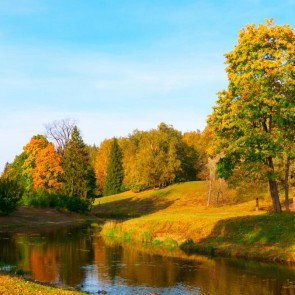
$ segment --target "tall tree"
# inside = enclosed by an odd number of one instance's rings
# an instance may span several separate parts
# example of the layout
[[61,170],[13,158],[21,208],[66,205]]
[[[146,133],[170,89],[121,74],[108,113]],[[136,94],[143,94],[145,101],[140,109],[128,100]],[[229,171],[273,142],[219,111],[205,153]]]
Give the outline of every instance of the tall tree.
[[235,168],[246,167],[249,172],[254,171],[264,176],[268,180],[274,211],[281,212],[277,183],[277,176],[274,164],[274,158],[282,156],[284,152],[289,153],[286,149],[294,139],[295,125],[295,33],[288,25],[279,26],[274,24],[272,20],[267,20],[265,25],[248,25],[240,31],[238,42],[233,51],[226,54],[227,71],[229,82],[228,89],[220,92],[218,96],[218,100],[213,112],[209,119],[209,123],[218,138],[219,149],[223,151],[224,157],[218,162],[218,171],[225,178],[230,176]]
[[96,155],[95,164],[95,168],[96,182],[99,190],[102,195],[105,180],[107,173],[107,169],[110,155],[110,151],[112,142],[112,139],[104,139],[106,140],[102,141],[98,149],[98,151]]
[[86,199],[91,199],[94,197],[95,185],[95,179],[94,172],[89,162],[89,156],[88,149],[83,140],[77,127],[75,126],[73,129],[70,140],[65,146],[63,158],[62,162],[62,166],[64,170],[63,179],[63,188],[62,186],[63,193],[69,196],[73,196]]
[[118,141],[115,137],[112,142],[108,164],[107,169],[107,173],[104,184],[104,189],[103,193],[105,197],[106,196],[118,193],[121,191],[123,176],[122,155],[118,142]]

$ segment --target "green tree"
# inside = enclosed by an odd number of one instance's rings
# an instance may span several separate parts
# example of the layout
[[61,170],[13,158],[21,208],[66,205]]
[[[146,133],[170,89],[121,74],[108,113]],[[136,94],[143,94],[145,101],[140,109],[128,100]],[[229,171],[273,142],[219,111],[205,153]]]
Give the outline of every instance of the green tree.
[[68,142],[65,147],[62,162],[62,166],[64,171],[63,176],[63,181],[62,192],[66,195],[72,197],[76,197],[84,199],[89,200],[89,204],[94,196],[95,188],[95,177],[94,172],[89,162],[89,156],[88,149],[83,140],[77,127],[75,126],[73,129],[70,140]]
[[109,159],[107,169],[107,173],[104,184],[104,188],[103,195],[106,196],[118,193],[121,191],[123,176],[122,155],[118,142],[118,141],[115,137],[112,142],[111,146]]
[[286,149],[294,139],[295,121],[295,35],[293,30],[287,25],[282,26],[276,25],[271,20],[267,20],[265,25],[248,25],[240,31],[238,42],[234,50],[226,54],[227,71],[229,82],[228,89],[221,91],[218,95],[218,100],[213,112],[208,121],[216,136],[219,149],[225,155],[220,160],[217,167],[220,175],[225,178],[230,177],[235,169],[243,169],[249,173],[259,175],[268,181],[274,209],[277,213],[282,211],[279,199],[277,181],[277,174],[275,170],[274,161],[275,157],[282,157],[283,153],[289,153]]
[[30,189],[31,187],[32,180],[31,175],[24,175],[23,170],[23,166],[28,156],[26,152],[22,152],[22,153],[16,156],[15,157],[13,162],[8,164],[5,169],[3,173],[3,178],[8,178],[17,182],[18,184],[24,188],[30,184]]
[[12,212],[16,209],[18,201],[22,198],[23,190],[21,186],[14,180],[12,180],[7,178],[1,177],[0,180],[0,214],[2,214],[6,215]]

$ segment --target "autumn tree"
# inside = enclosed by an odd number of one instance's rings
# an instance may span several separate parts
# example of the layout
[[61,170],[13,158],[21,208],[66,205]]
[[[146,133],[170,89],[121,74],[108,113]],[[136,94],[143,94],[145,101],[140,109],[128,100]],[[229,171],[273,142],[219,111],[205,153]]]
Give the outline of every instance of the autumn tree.
[[95,177],[94,172],[90,164],[89,159],[89,155],[87,147],[84,142],[76,125],[73,129],[70,140],[69,140],[64,149],[64,153],[62,161],[62,166],[64,171],[63,178],[63,185],[62,190],[65,195],[72,197],[76,197],[91,201],[94,196],[95,190]]
[[[128,167],[127,173],[131,173],[125,178],[132,182],[128,185],[135,188],[161,187],[172,183],[181,178],[182,166],[181,158],[183,149],[182,148],[181,133],[171,126],[161,123],[158,128],[147,131],[135,131],[129,138],[130,142],[128,146],[128,153],[129,164],[124,162],[124,167]],[[126,160],[125,155],[123,160]],[[136,153],[133,156],[132,153]]]
[[33,189],[42,188],[48,191],[56,190],[61,187],[60,177],[62,172],[61,163],[61,158],[55,151],[53,144],[48,142],[46,138],[42,135],[36,135],[38,136],[33,136],[28,144],[24,146],[24,152],[26,153],[26,157],[23,163],[22,168],[22,172],[28,179],[27,188],[28,190],[30,185],[31,185]]
[[104,184],[107,173],[107,169],[110,155],[110,151],[112,142],[112,139],[104,139],[106,140],[102,141],[100,145],[96,154],[95,163],[95,173],[97,186],[99,190],[101,193],[103,192]]
[[122,154],[119,146],[118,141],[115,137],[112,141],[110,149],[109,161],[108,162],[106,178],[105,177],[103,195],[106,196],[119,193],[121,189],[123,178],[122,156]]
[[127,189],[133,189],[135,184],[137,183],[138,178],[138,174],[136,168],[136,156],[138,145],[138,143],[135,134],[133,133],[131,137],[131,135],[127,138],[120,138],[119,143],[119,145],[122,151],[122,162],[124,173],[123,182],[123,186]]
[[248,25],[240,31],[238,42],[233,51],[226,54],[227,73],[229,82],[228,89],[219,92],[217,103],[208,121],[218,139],[217,142],[219,150],[223,150],[224,156],[219,160],[218,167],[219,174],[227,179],[236,170],[243,169],[249,173],[257,173],[261,175],[268,181],[274,210],[281,213],[281,207],[278,192],[277,176],[273,160],[277,157],[282,157],[283,153],[289,154],[287,148],[294,139],[295,125],[295,32],[287,25],[280,26],[274,24],[272,20],[267,20],[265,25]]

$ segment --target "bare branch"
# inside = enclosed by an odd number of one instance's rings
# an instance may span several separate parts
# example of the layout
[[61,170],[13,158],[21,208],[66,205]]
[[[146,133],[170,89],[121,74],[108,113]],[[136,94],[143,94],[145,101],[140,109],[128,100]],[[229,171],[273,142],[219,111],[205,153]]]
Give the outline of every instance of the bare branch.
[[73,128],[76,126],[76,120],[69,118],[68,118],[60,120],[52,122],[54,123],[45,124],[46,134],[47,139],[53,141],[55,145],[58,152],[62,153],[66,145],[70,139]]

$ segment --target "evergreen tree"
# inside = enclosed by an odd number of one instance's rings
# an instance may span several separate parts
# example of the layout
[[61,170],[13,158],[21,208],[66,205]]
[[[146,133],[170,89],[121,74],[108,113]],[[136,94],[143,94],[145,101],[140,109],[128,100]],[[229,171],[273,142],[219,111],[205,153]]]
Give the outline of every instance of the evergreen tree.
[[95,183],[95,177],[94,172],[90,164],[89,159],[89,154],[88,149],[83,140],[77,127],[75,126],[72,131],[71,138],[65,147],[63,159],[64,178],[63,189],[63,193],[71,197],[73,196],[85,199],[90,199],[94,197]]
[[107,174],[105,179],[103,196],[106,196],[118,193],[122,190],[121,189],[123,179],[123,175],[122,156],[118,142],[119,141],[115,138],[114,137],[111,147],[109,160],[107,168]]

